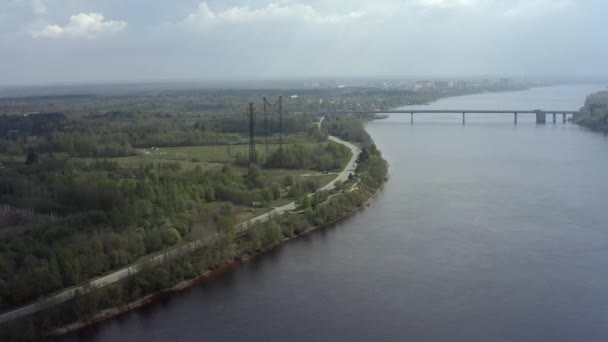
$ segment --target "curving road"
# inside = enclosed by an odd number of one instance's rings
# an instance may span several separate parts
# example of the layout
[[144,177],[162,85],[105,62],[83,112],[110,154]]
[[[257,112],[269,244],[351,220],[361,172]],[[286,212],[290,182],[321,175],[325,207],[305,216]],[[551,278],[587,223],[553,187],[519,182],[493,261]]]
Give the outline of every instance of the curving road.
[[[339,173],[338,173],[336,178],[319,190],[331,190],[335,188],[335,184],[339,181],[344,182],[348,180],[349,176],[355,172],[356,164],[360,151],[358,147],[351,143],[329,135],[329,140],[342,144],[347,147],[348,147],[352,154],[351,158],[345,168]],[[296,209],[296,202],[292,202],[281,207],[278,207],[267,213],[256,217],[237,226],[237,230],[240,231],[246,228],[248,224],[252,223],[265,222],[271,218]]]
[[[79,291],[85,291],[91,287],[100,287],[111,284],[139,271],[143,263],[138,263],[93,280],[84,285],[67,289],[31,304],[0,314],[0,324],[43,310],[72,299]],[[333,136],[329,136],[330,140],[344,145],[349,148],[352,154],[351,158],[344,170],[338,174],[336,178],[319,190],[333,190],[337,181],[345,182],[351,174],[355,172],[357,159],[360,151],[358,147],[350,143]],[[163,254],[157,255],[145,262],[153,265],[160,263],[167,257],[177,255],[185,252],[189,252],[205,244],[207,240],[198,240],[184,245],[176,249],[170,250]],[[243,231],[250,223],[264,222],[273,217],[296,209],[296,204],[293,202],[284,206],[276,208],[269,212],[251,219],[238,225],[236,230]]]

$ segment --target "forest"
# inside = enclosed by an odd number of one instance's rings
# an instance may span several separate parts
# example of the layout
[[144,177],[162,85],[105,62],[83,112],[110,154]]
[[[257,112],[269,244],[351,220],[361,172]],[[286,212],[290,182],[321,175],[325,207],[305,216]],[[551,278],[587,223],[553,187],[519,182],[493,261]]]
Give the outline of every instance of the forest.
[[[91,318],[100,310],[119,307],[147,295],[168,289],[181,282],[198,277],[236,258],[241,258],[271,249],[286,239],[306,233],[310,229],[328,224],[340,219],[349,213],[359,210],[386,180],[388,165],[365,131],[353,132],[356,136],[367,137],[368,143],[362,145],[362,151],[357,168],[356,176],[341,184],[333,191],[317,191],[313,196],[307,196],[307,185],[295,183],[292,189],[299,189],[293,195],[297,200],[298,208],[296,213],[281,215],[267,222],[248,225],[247,229],[237,232],[233,218],[234,205],[227,203],[221,205],[207,223],[215,225],[214,232],[219,233],[212,242],[187,254],[179,255],[160,265],[144,265],[144,270],[117,283],[101,288],[91,288],[88,292],[77,295],[75,299],[44,312],[31,316],[0,329],[0,333],[9,340],[38,339],[47,331],[74,321]],[[353,118],[344,118],[345,125],[355,130],[363,130],[363,126],[353,123],[361,121]],[[255,169],[246,177],[250,181],[261,175],[259,169]],[[285,176],[284,185],[290,184],[294,180]],[[222,170],[224,177],[231,178],[228,170]],[[140,243],[145,249],[145,241]]]
[[[258,136],[258,165],[250,165],[246,154],[250,122],[242,113],[202,113],[121,108],[105,111],[111,99],[76,95],[72,97],[46,97],[33,100],[0,100],[4,107],[22,111],[52,101],[51,111],[0,115],[0,281],[0,311],[6,311],[34,301],[62,289],[81,284],[112,271],[135,263],[143,265],[152,257],[193,241],[209,241],[204,247],[180,257],[181,264],[148,265],[150,269],[108,288],[94,289],[66,304],[69,314],[61,313],[66,317],[83,318],[102,308],[128,302],[176,283],[199,275],[239,255],[267,250],[284,239],[304,232],[310,227],[328,223],[359,207],[384,182],[387,166],[364,129],[362,120],[351,116],[327,117],[320,126],[318,114],[297,110],[279,118],[273,111],[259,112],[254,126]],[[325,173],[342,170],[351,156],[350,149],[327,139],[329,133],[356,143],[362,148],[356,176],[331,192],[316,191],[334,177]],[[269,209],[294,201],[299,205],[298,213],[277,217],[265,223],[238,230],[238,224]],[[49,324],[52,311],[25,320],[26,324],[40,325],[39,317]],[[79,112],[80,104],[92,110]]]

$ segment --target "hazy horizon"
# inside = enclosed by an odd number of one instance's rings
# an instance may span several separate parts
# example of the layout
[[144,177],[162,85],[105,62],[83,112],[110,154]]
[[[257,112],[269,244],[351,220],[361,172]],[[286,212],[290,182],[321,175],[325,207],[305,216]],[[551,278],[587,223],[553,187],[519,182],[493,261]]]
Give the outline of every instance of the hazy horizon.
[[0,79],[0,88],[60,86],[73,86],[84,85],[88,86],[103,85],[180,84],[212,85],[223,84],[241,84],[254,83],[258,84],[284,82],[329,82],[352,81],[395,81],[412,82],[424,80],[460,80],[471,81],[507,79],[511,80],[537,82],[549,82],[577,84],[591,84],[608,82],[608,75],[587,76],[555,75],[507,75],[497,74],[495,75],[377,75],[334,75],[302,76],[233,78],[229,77],[206,78],[151,78],[129,79],[92,79],[57,81],[50,80],[46,81],[36,81],[17,83],[4,83]]
[[608,74],[603,58],[608,54],[608,47],[603,43],[603,15],[608,9],[608,4],[599,0],[422,0],[334,1],[258,0],[254,1],[184,0],[180,2],[100,0],[7,0],[0,4],[0,72],[2,85],[105,83],[120,82],[272,80],[359,77],[403,77],[453,78],[465,75],[490,75],[516,77],[562,77],[566,75],[577,78]]

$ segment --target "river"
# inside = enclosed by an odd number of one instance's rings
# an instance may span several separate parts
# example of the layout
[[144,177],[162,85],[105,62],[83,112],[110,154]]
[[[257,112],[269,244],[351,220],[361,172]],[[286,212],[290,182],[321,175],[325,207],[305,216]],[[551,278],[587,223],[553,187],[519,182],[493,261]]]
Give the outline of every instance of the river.
[[[65,337],[63,341],[512,341],[608,341],[608,150],[608,138],[570,124],[554,123],[549,115],[546,125],[536,125],[534,115],[520,115],[518,125],[513,125],[513,115],[467,115],[467,123],[463,127],[460,115],[417,115],[412,126],[409,115],[396,114],[387,119],[368,124],[368,130],[390,164],[390,181],[369,207],[340,224],[290,242],[253,261],[239,265],[206,282],[148,306]],[[444,99],[423,108],[427,109],[579,109],[587,94],[602,89],[603,85],[545,87],[509,93],[492,93]]]

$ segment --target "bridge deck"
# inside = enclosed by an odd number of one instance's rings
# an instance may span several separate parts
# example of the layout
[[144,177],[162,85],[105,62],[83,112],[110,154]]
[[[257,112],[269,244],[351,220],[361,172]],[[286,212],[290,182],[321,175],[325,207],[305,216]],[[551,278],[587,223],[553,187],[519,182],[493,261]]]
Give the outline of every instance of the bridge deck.
[[427,110],[413,109],[402,109],[404,110],[364,111],[339,111],[327,112],[324,114],[369,114],[373,113],[378,114],[430,114],[455,113],[478,114],[535,114],[583,114],[587,112],[576,110],[567,111],[569,110],[518,110],[447,110],[431,109]]

